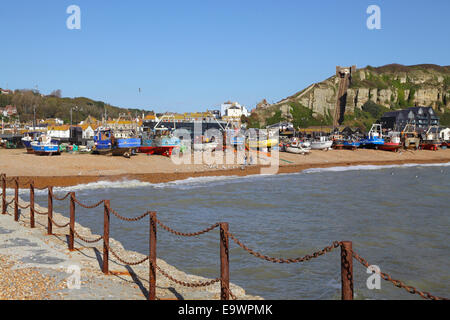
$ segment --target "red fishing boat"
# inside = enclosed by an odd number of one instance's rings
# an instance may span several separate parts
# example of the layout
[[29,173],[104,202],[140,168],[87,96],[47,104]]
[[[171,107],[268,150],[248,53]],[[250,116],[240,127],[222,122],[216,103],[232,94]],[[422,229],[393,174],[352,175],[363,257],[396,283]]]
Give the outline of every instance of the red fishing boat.
[[384,139],[385,141],[383,145],[378,145],[378,149],[387,151],[391,151],[396,152],[402,147],[401,140],[399,134],[394,132],[390,132]]

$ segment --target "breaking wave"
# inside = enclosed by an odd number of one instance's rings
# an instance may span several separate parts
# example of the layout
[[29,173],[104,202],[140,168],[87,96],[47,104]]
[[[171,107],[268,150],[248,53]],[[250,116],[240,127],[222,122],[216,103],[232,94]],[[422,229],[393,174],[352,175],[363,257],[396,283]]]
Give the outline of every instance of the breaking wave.
[[408,164],[381,165],[366,165],[344,166],[340,166],[325,168],[313,168],[304,170],[303,173],[310,174],[310,173],[331,172],[339,172],[365,170],[378,170],[394,168],[420,167],[445,167],[450,166],[450,162],[446,163],[442,163],[424,164],[416,164],[412,163]]

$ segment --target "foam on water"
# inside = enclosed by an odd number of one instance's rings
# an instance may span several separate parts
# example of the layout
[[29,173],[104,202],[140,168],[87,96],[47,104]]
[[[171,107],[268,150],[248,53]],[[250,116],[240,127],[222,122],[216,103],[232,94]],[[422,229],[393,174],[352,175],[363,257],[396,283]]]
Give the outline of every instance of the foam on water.
[[[292,175],[295,174],[308,174],[326,172],[336,172],[374,170],[378,170],[396,168],[421,167],[445,167],[450,166],[450,162],[446,163],[424,164],[413,164],[377,165],[340,166],[325,168],[314,168],[308,169],[295,173],[286,173],[275,175],[265,175],[259,174],[243,176],[216,176],[194,177],[162,183],[154,183],[144,182],[137,180],[129,180],[125,179],[117,181],[101,181],[67,187],[55,187],[53,191],[59,193],[74,192],[85,190],[114,189],[127,189],[148,188],[146,187],[161,189],[167,188],[178,189],[185,189],[216,186],[234,182],[238,183],[247,180],[266,179],[271,177]],[[35,195],[42,195],[47,194],[47,190],[35,190]],[[29,189],[21,189],[18,194],[29,194]],[[14,195],[14,189],[7,189],[7,195]]]
[[339,172],[365,170],[378,170],[394,168],[420,167],[445,167],[450,166],[450,162],[446,163],[426,164],[407,164],[385,165],[367,165],[345,166],[340,166],[325,168],[313,168],[304,170],[303,173],[310,174],[310,173],[331,172]]

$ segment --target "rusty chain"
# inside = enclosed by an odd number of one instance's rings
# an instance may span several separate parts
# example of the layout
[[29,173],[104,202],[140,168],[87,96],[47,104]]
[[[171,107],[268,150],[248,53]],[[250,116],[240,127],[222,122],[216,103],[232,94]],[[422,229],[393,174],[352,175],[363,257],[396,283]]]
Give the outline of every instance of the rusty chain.
[[124,264],[132,266],[141,264],[149,259],[149,256],[147,256],[143,259],[139,261],[135,262],[130,262],[123,259],[118,256],[118,254],[116,254],[114,250],[113,251],[109,244],[107,244],[107,249],[112,253],[114,257]]
[[246,251],[256,257],[270,262],[277,263],[287,263],[285,264],[293,263],[297,263],[311,260],[312,258],[316,258],[327,253],[340,246],[342,242],[335,241],[332,245],[328,246],[321,250],[313,253],[312,255],[306,255],[303,257],[286,259],[282,258],[275,258],[264,255],[249,248],[240,241],[231,233],[225,231],[228,235],[228,236],[232,238],[234,242]]
[[216,228],[221,224],[217,223],[201,231],[193,233],[183,233],[176,231],[165,225],[159,220],[156,217],[156,222],[164,229],[169,232],[175,234],[179,236],[190,237],[197,236],[211,231]]
[[151,213],[151,211],[149,211],[145,213],[140,216],[133,218],[129,218],[122,216],[115,211],[114,209],[110,208],[109,207],[110,212],[112,212],[115,216],[121,220],[127,221],[129,222],[133,222],[138,221],[142,219]]
[[41,190],[49,189],[50,186],[45,186],[47,187],[39,188],[35,187],[36,191],[37,190],[43,191]]
[[[424,292],[417,289],[411,286],[409,286],[405,285],[402,281],[393,279],[392,278],[389,274],[381,272],[377,273],[385,280],[391,282],[394,286],[405,289],[408,292],[412,294],[416,294],[420,295],[423,299],[438,300],[450,300],[447,298],[435,296],[428,292]],[[365,266],[367,269],[370,265],[365,259],[360,256],[354,251],[352,249],[352,254],[354,258],[364,266]]]
[[58,201],[63,201],[67,199],[67,198],[71,193],[72,192],[68,192],[63,198],[58,198],[53,194],[55,193],[51,192],[51,197]]
[[26,209],[30,208],[30,204],[29,204],[26,206],[21,206],[18,202],[18,207],[21,209]]
[[74,202],[75,202],[82,207],[88,209],[92,209],[97,207],[101,204],[104,203],[105,200],[101,200],[101,201],[95,204],[90,206],[88,205],[86,205],[82,203],[77,199],[75,197],[73,198]]
[[229,285],[228,287],[225,283],[224,286],[225,284],[225,288],[228,292],[230,296],[233,300],[237,300],[237,297],[234,295],[229,287]]
[[64,228],[68,226],[69,226],[70,222],[70,220],[67,224],[63,225],[58,225],[60,224],[56,223],[52,218],[50,219],[53,225],[54,224],[56,227],[60,228]]
[[[77,233],[76,230],[73,229],[73,231],[76,237],[83,241],[87,243],[95,243],[103,239],[103,236],[101,236],[98,238],[94,240],[87,239]],[[72,228],[71,229],[72,231]]]
[[165,272],[158,266],[156,266],[157,270],[165,277],[174,282],[180,285],[188,287],[196,287],[194,288],[200,287],[204,287],[212,285],[220,281],[220,278],[217,278],[210,281],[204,282],[200,282],[194,283],[184,282],[176,279],[171,276]]
[[34,212],[39,215],[48,215],[49,212],[48,211],[44,213],[39,212],[38,210],[34,209]]

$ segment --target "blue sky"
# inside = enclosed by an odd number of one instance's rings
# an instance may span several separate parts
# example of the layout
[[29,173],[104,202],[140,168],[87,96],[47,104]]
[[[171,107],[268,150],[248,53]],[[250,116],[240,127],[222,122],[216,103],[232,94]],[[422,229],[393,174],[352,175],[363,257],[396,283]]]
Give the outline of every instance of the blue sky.
[[[252,107],[265,97],[269,102],[275,102],[334,74],[336,65],[378,66],[391,63],[411,64],[432,63],[442,65],[450,65],[450,29],[448,19],[450,4],[449,0],[415,1],[394,0],[386,1],[345,0],[303,1],[230,0],[224,1],[203,0],[165,1],[134,0],[124,1],[80,0],[1,1],[0,26],[2,37],[0,48],[0,86],[14,89],[38,87],[40,91],[47,94],[56,89],[61,89],[64,96],[74,97],[83,96],[104,101],[121,107],[183,112],[210,109],[229,99]],[[370,30],[366,27],[367,7],[373,3],[381,8],[381,30]],[[66,28],[67,7],[74,4],[81,8],[81,30],[70,30]]]

